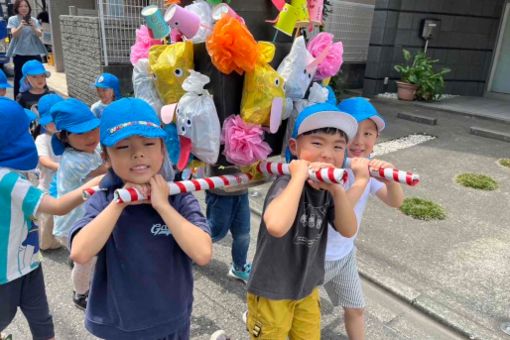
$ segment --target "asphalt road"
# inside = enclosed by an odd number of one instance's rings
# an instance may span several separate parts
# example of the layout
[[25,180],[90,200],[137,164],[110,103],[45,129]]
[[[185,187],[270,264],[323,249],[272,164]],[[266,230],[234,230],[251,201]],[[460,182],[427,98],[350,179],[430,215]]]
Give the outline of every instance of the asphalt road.
[[[209,265],[201,268],[196,267],[194,274],[195,280],[194,301],[191,331],[192,339],[207,340],[213,332],[219,329],[225,329],[232,339],[248,339],[242,319],[242,314],[246,310],[245,297],[246,292],[244,284],[227,277],[231,259],[230,251],[231,237],[227,237],[214,245],[213,259]],[[408,305],[372,284],[364,282],[365,292],[368,306],[367,321],[367,339],[457,339],[456,335],[412,309]],[[43,263],[48,297],[55,324],[57,339],[74,340],[97,339],[86,331],[83,325],[84,312],[76,308],[72,303],[72,289],[70,279],[70,269],[67,263],[67,250],[45,252]],[[322,296],[322,339],[347,339],[342,319],[342,312],[331,305],[323,291]],[[13,340],[31,339],[28,325],[20,311],[6,331],[13,334]],[[252,213],[252,235],[250,247],[249,258],[253,257],[260,218]],[[201,199],[202,195],[196,195]]]

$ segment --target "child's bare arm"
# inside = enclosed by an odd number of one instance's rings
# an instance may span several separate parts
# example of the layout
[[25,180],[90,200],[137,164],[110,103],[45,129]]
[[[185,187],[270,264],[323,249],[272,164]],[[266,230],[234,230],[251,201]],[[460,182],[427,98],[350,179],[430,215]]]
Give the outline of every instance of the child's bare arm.
[[154,208],[159,214],[171,232],[174,238],[184,252],[197,264],[201,266],[208,264],[212,256],[212,241],[210,235],[183,217],[175,208],[171,206],[168,200],[168,186],[162,175],[157,175],[150,179],[151,193],[151,203]]
[[83,202],[82,194],[84,189],[92,187],[98,185],[103,176],[99,176],[92,179],[83,185],[76,189],[58,198],[54,198],[48,195],[44,195],[38,208],[38,212],[54,215],[64,215],[68,213]]
[[[375,195],[387,205],[391,207],[398,208],[403,204],[404,194],[400,184],[397,182],[384,179],[380,180],[385,184]],[[391,163],[385,162],[381,160],[374,159],[369,162],[370,167],[374,169],[385,168],[396,168]]]
[[123,210],[126,205],[112,201],[102,212],[76,234],[73,239],[70,255],[72,260],[78,263],[86,263],[95,256],[103,248],[111,234]]
[[351,168],[353,172],[355,178],[353,183],[347,191],[347,196],[350,202],[353,207],[355,206],[366,189],[366,187],[370,180],[369,176],[369,160],[365,158],[352,158],[351,163]]
[[356,234],[357,230],[357,220],[354,212],[353,207],[346,193],[341,185],[335,185],[335,189],[329,191],[333,195],[334,206],[334,210],[335,214],[334,225],[335,229],[343,236],[348,238],[352,237]]
[[[314,182],[309,180],[309,184],[316,189],[328,190],[333,197],[335,218],[334,221],[334,227],[342,236],[350,238],[350,237],[354,236],[357,230],[357,220],[353,208],[354,204],[351,204],[349,199],[342,185],[338,184],[319,182]],[[318,171],[322,168],[327,167],[333,167],[332,164],[318,162],[310,163],[310,168],[314,171]]]
[[103,164],[94,170],[90,172],[87,176],[87,178],[93,178],[97,176],[105,174],[109,167],[108,166],[106,163],[103,163]]
[[267,206],[263,218],[269,234],[275,237],[283,237],[291,228],[296,218],[302,193],[306,179],[308,178],[308,167],[309,163],[303,160],[295,160],[290,163],[291,178],[286,188],[281,191]]
[[50,157],[46,156],[40,156],[39,159],[39,163],[44,167],[54,171],[57,171],[59,166],[59,163],[52,160]]

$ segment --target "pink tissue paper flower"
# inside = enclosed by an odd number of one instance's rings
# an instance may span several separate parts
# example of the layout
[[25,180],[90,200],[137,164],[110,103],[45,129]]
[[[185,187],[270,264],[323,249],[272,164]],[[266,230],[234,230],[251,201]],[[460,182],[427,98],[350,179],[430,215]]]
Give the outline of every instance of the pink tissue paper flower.
[[326,48],[330,49],[323,61],[319,64],[315,75],[314,80],[322,80],[326,78],[334,76],[338,73],[343,62],[343,46],[342,42],[333,43],[333,34],[325,32],[321,32],[309,42],[307,48],[313,57],[318,57]]
[[135,43],[131,47],[130,61],[134,66],[140,58],[141,59],[148,58],[149,54],[149,50],[151,46],[156,45],[160,45],[162,44],[161,40],[154,39],[151,35],[147,26],[141,25],[139,29],[136,29],[136,36]]
[[242,166],[249,165],[259,160],[265,160],[271,152],[271,148],[263,139],[264,132],[261,126],[245,123],[239,115],[231,115],[224,121],[221,142],[225,144],[224,153],[228,162]]

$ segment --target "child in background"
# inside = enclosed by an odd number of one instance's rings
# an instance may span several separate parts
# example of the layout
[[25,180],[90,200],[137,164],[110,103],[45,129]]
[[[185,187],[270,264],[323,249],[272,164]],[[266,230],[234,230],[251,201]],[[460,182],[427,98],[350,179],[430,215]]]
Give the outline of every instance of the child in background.
[[[58,132],[52,138],[52,146],[55,155],[62,155],[57,173],[57,198],[79,187],[89,178],[105,173],[106,169],[103,163],[99,146],[99,121],[90,110],[87,105],[76,99],[71,98],[57,103],[50,110],[52,118]],[[74,290],[73,295],[73,302],[78,308],[85,309],[91,273],[94,265],[94,258],[86,263],[75,263],[71,275]],[[55,217],[53,233],[62,245],[68,246],[68,233],[74,223],[84,215],[84,209],[81,205],[65,216]]]
[[[96,337],[111,339],[165,339],[172,340],[189,339],[193,286],[192,261],[198,265],[205,265],[211,260],[212,244],[206,219],[202,214],[198,201],[189,193],[170,196],[166,182],[173,179],[173,171],[164,143],[166,135],[154,110],[144,100],[133,98],[124,98],[113,103],[106,108],[101,119],[101,142],[106,160],[112,165],[100,186],[106,190],[97,192],[86,202],[86,215],[73,226],[69,235],[72,259],[79,263],[85,263],[97,255],[97,262],[86,312],[85,327]],[[114,202],[114,190],[125,187],[136,187],[150,197],[150,201],[127,203]]]
[[[206,211],[207,219],[211,229],[211,236],[214,243],[224,238],[230,230],[233,239],[231,252],[233,262],[227,276],[240,280],[246,284],[251,270],[251,264],[247,262],[247,256],[250,240],[250,220],[251,216],[249,204],[248,190],[245,188],[239,190],[229,191],[218,189],[214,189],[206,191]],[[240,169],[236,167],[225,167],[221,170],[215,166],[208,167],[208,176],[215,176],[227,174],[239,173]]]
[[32,106],[38,103],[39,99],[46,94],[52,93],[47,86],[46,79],[50,76],[50,72],[46,70],[41,62],[37,60],[30,60],[23,65],[22,72],[23,77],[20,81],[20,92],[16,98],[16,101],[26,109],[32,109]]
[[7,88],[12,88],[12,86],[8,83],[7,78],[4,72],[0,68],[0,97],[2,97],[6,96]]
[[320,315],[319,286],[324,282],[324,260],[328,231],[327,227],[328,221],[334,225],[336,230],[346,237],[352,237],[356,232],[356,218],[342,185],[313,182],[308,179],[310,169],[316,171],[325,167],[342,167],[347,142],[354,137],[357,127],[356,121],[353,117],[338,110],[334,105],[325,103],[309,106],[298,114],[288,148],[287,159],[298,158],[290,163],[291,175],[278,177],[269,190],[264,203],[263,216],[257,240],[257,247],[250,278],[248,282],[248,304],[247,327],[251,339],[297,339],[320,340]]
[[[385,122],[368,100],[360,97],[346,99],[337,106],[342,111],[352,115],[358,121],[358,128],[355,138],[349,143],[348,154],[352,159],[348,185],[347,195],[354,209],[357,218],[358,230],[366,205],[369,196],[374,194],[388,206],[398,208],[402,204],[403,194],[400,184],[394,181],[380,180],[369,177],[368,166],[375,169],[384,168],[395,168],[392,164],[376,159],[368,160],[379,135],[385,126]],[[324,287],[333,305],[343,307],[344,313],[345,326],[349,339],[354,340],[365,339],[364,315],[364,299],[356,262],[356,249],[354,242],[357,234],[349,238],[337,233],[329,226],[326,254]]]
[[100,179],[95,179],[82,187],[58,199],[54,199],[30,184],[25,175],[36,167],[38,162],[37,150],[29,131],[29,119],[19,104],[7,98],[0,98],[0,131],[7,131],[0,140],[0,212],[0,250],[0,297],[0,331],[4,330],[14,318],[19,306],[27,319],[34,339],[54,339],[54,327],[48,305],[39,253],[37,226],[33,222],[37,213],[58,214],[65,214],[82,202],[82,190],[98,183]]
[[[38,168],[40,173],[39,183],[38,188],[45,193],[49,193],[50,184],[59,166],[60,156],[56,156],[53,152],[51,145],[51,141],[52,135],[57,131],[51,117],[50,110],[53,105],[64,99],[55,94],[47,94],[40,98],[37,108],[39,113],[39,124],[42,128],[42,133],[36,137],[35,142],[39,158]],[[40,250],[49,250],[61,248],[61,243],[57,241],[53,235],[53,216],[45,214],[40,214],[38,218],[40,226]]]
[[99,76],[96,79],[94,86],[100,99],[100,100],[91,105],[91,109],[94,114],[97,118],[101,118],[102,113],[107,106],[114,101],[121,98],[120,85],[119,79],[115,75],[108,73],[104,73]]

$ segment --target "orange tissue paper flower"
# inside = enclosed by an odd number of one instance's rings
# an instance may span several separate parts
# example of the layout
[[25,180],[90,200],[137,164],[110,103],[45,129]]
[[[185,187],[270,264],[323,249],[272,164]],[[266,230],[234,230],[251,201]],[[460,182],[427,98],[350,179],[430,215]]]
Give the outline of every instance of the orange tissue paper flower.
[[216,23],[212,32],[206,42],[206,46],[212,62],[215,67],[221,72],[228,75],[234,71],[241,75],[245,72],[252,72],[255,66],[258,58],[258,50],[257,43],[247,27],[237,19],[229,16],[225,16]]
[[165,0],[164,5],[166,7],[170,7],[170,6],[175,4],[179,5],[181,2],[181,0]]

